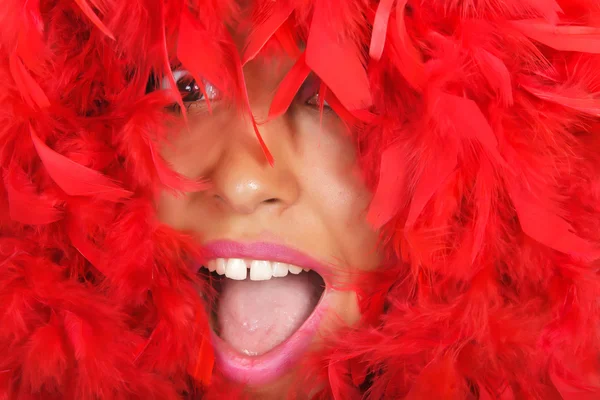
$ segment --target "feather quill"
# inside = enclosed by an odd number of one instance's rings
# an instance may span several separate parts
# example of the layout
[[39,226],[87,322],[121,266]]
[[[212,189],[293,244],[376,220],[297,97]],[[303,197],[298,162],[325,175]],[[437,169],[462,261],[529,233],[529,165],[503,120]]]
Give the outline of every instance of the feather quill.
[[108,178],[100,173],[75,162],[49,148],[37,135],[31,126],[30,130],[32,139],[36,150],[48,173],[55,183],[66,193],[71,196],[92,196],[104,200],[114,202],[130,197],[132,193],[120,187]]

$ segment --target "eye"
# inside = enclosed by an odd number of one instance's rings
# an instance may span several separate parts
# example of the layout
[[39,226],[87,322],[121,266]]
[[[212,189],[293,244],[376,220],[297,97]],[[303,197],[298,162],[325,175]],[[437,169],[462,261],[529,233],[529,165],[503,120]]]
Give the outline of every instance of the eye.
[[[321,103],[319,91],[311,97],[306,101],[306,104],[315,107],[319,108]],[[324,108],[331,108],[329,104],[325,99],[323,103]]]
[[[184,103],[191,105],[196,102],[205,100],[205,96],[200,86],[192,75],[187,70],[175,70],[173,73],[173,78]],[[202,82],[206,96],[210,101],[219,100],[220,94],[214,85],[203,78]],[[170,89],[170,81],[166,76],[161,83],[162,89]]]
[[[298,97],[300,101],[307,105],[317,108],[319,108],[321,100],[319,94],[321,83],[320,79],[316,75],[312,74],[305,80],[298,93]],[[330,109],[330,107],[327,101],[323,101],[324,108]]]

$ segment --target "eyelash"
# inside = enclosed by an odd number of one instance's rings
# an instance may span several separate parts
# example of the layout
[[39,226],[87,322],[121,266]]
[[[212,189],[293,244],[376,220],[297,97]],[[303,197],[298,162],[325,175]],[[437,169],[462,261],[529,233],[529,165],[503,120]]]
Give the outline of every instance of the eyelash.
[[[172,74],[184,104],[188,109],[197,103],[205,101],[205,96],[195,79],[185,70],[175,70]],[[318,109],[320,106],[319,91],[318,93],[319,83],[315,78],[311,76],[305,82],[299,90],[298,97],[307,99],[303,101],[307,105]],[[219,90],[211,83],[207,80],[203,80],[204,90],[210,102],[219,100],[220,96]],[[165,76],[161,85],[164,90],[169,89],[170,85],[169,81]],[[327,111],[330,107],[328,103],[324,100],[324,107]]]

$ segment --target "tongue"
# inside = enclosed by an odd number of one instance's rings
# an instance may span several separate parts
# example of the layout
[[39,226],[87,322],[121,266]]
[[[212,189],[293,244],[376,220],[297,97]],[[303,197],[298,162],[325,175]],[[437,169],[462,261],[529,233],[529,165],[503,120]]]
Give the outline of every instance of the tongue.
[[249,280],[239,281],[228,279],[224,279],[217,312],[220,331],[220,337],[238,351],[248,355],[259,355],[267,352],[283,342],[295,332],[309,316],[316,305],[318,298],[315,292],[315,286],[308,273],[302,273],[298,275],[291,275],[281,278],[275,278],[265,281],[253,281]]

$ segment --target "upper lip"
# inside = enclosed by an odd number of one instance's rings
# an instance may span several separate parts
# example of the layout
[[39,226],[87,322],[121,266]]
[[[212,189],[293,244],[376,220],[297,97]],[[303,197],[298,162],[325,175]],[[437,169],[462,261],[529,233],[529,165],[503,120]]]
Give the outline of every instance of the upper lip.
[[258,260],[264,260],[292,264],[304,268],[308,268],[315,271],[325,279],[325,266],[321,263],[309,256],[295,249],[290,248],[284,245],[267,242],[258,242],[244,243],[228,240],[218,240],[208,242],[203,245],[208,259],[219,258],[238,258]]

